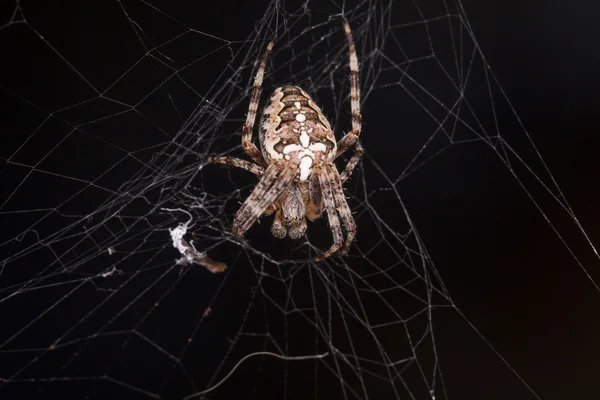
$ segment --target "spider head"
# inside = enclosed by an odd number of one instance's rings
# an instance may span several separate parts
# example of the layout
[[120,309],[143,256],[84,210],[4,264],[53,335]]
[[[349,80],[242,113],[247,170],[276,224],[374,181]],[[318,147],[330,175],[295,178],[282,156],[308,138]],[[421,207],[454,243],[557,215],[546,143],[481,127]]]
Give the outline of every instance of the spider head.
[[298,185],[294,183],[286,193],[279,198],[277,206],[278,210],[276,214],[272,228],[272,232],[275,237],[282,238],[288,235],[293,239],[298,239],[303,236],[306,230],[307,226],[306,222],[305,201],[303,194]]

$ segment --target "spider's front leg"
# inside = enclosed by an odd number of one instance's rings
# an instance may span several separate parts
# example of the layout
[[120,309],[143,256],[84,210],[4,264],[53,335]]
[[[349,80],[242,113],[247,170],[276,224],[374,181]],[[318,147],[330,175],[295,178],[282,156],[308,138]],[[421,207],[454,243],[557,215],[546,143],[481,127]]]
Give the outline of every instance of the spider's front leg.
[[[309,182],[307,195],[305,197],[307,206],[306,209],[306,215],[312,222],[321,217],[323,209],[323,204],[321,188],[320,189],[318,174],[314,172],[311,177]],[[319,170],[316,168],[315,172]]]
[[[333,237],[333,244],[325,253],[315,259],[318,261],[325,259],[341,249],[342,256],[347,253],[353,241],[356,231],[356,224],[354,220],[350,209],[346,201],[343,190],[339,173],[333,164],[324,165],[314,171],[318,179],[318,191],[328,217],[329,224]],[[345,242],[343,237],[342,224],[346,232],[347,236]],[[342,223],[340,225],[340,218]]]
[[342,228],[337,213],[334,195],[332,191],[332,183],[329,178],[326,165],[315,169],[312,174],[316,174],[319,184],[319,189],[328,219],[330,229],[333,236],[333,245],[325,252],[314,260],[319,261],[329,257],[334,253],[342,246],[344,242]]
[[243,204],[236,214],[231,231],[240,238],[256,221],[282,194],[292,183],[297,170],[296,166],[283,162],[276,162],[269,165],[265,172],[253,191]]
[[334,165],[330,165],[325,168],[327,175],[326,179],[331,186],[331,190],[336,206],[338,212],[343,225],[346,231],[346,240],[340,252],[345,255],[348,251],[355,237],[357,227],[344,194],[340,175]]

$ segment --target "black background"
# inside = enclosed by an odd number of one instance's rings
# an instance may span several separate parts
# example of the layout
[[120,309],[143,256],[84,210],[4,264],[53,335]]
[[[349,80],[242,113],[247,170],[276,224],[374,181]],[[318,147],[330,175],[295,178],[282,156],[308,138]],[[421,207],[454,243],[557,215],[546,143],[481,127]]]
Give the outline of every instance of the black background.
[[[450,399],[536,399],[501,360],[505,360],[541,399],[588,399],[600,396],[597,378],[600,329],[597,316],[600,305],[600,294],[597,287],[599,262],[583,234],[565,214],[525,181],[526,188],[545,210],[560,238],[501,163],[489,154],[464,146],[446,152],[400,185],[401,194],[457,308],[479,333],[469,326],[456,312],[444,314],[435,325],[440,362]],[[598,50],[600,5],[591,1],[562,1],[555,2],[533,1],[465,1],[463,5],[479,43],[501,85],[592,243],[598,242],[598,144],[597,119],[600,67]],[[94,5],[73,4],[23,4],[28,25],[15,24],[0,30],[1,64],[6,67],[1,86],[22,89],[16,93],[49,110],[74,103],[65,93],[70,89],[50,64],[44,63],[45,46],[32,47],[33,27],[66,44],[84,41],[76,22],[80,14],[94,14]],[[263,2],[246,2],[241,5],[223,2],[198,7],[199,29],[233,41],[246,38],[265,11]],[[369,156],[383,165],[390,163],[389,148],[403,147],[404,137],[385,134],[388,127],[367,118],[388,105],[376,95],[364,105],[365,143]],[[21,104],[4,91],[1,141],[11,148],[33,130],[23,124],[31,114],[31,126],[37,126],[39,115],[28,108],[19,113],[10,105]],[[99,46],[111,39],[125,38],[137,43],[134,34],[108,30],[84,39]],[[142,141],[153,142],[144,133],[128,132],[119,145],[142,149]],[[89,68],[78,67],[86,77],[93,77],[95,82],[114,81],[116,77],[102,78],[103,65]],[[1,319],[22,317],[25,322],[38,315],[35,311],[14,309]],[[110,25],[110,18],[120,11],[117,2],[111,10],[98,13],[99,26]],[[4,162],[3,180],[23,180],[21,175],[11,175],[10,163]],[[498,121],[515,121],[511,111],[499,106]],[[60,186],[36,195],[59,198]],[[14,7],[2,5],[2,25]],[[28,384],[9,386],[8,397]],[[66,59],[77,61],[76,44]],[[0,363],[11,362],[7,353],[0,353]],[[481,340],[482,336],[498,351],[498,356]],[[41,367],[40,377],[54,375]],[[23,196],[22,208],[32,208]],[[97,48],[99,53],[110,54],[110,49]],[[47,143],[40,145],[40,152],[48,151]],[[32,68],[16,71],[16,65]],[[69,165],[77,165],[75,156]],[[201,76],[194,79],[202,85]]]

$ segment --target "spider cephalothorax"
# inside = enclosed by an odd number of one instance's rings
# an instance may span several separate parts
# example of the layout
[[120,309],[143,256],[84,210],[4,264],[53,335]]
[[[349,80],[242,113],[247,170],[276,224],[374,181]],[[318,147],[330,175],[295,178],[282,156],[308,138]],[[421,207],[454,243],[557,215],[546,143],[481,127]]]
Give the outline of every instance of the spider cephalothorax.
[[[252,141],[252,132],[258,108],[262,82],[268,56],[273,46],[272,42],[268,45],[255,78],[247,119],[242,131],[242,146],[256,164],[234,157],[211,157],[208,161],[244,168],[260,177],[258,184],[236,214],[232,229],[234,234],[241,237],[263,213],[269,214],[276,212],[271,232],[278,238],[290,237],[296,239],[303,236],[307,228],[306,218],[313,220],[319,218],[325,209],[334,241],[332,246],[319,259],[328,257],[341,248],[342,253],[347,252],[356,232],[356,226],[344,195],[342,185],[348,178],[362,155],[363,150],[358,140],[361,128],[361,118],[359,104],[358,63],[355,48],[349,24],[344,20],[344,28],[349,46],[352,124],[352,130],[337,143],[330,125],[320,109],[306,92],[297,86],[285,86],[277,88],[271,96],[269,105],[265,108],[260,123],[259,141],[261,146],[262,154]],[[335,159],[351,147],[355,151],[344,171],[340,174],[334,164]],[[346,241],[343,236],[342,224],[346,231]]]

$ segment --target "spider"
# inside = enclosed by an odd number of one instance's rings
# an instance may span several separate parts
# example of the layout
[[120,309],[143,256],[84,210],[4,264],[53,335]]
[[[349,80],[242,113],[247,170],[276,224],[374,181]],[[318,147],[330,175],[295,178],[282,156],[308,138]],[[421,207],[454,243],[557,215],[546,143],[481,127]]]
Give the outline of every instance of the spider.
[[[344,19],[344,27],[349,49],[350,87],[352,130],[337,143],[330,124],[312,98],[301,87],[288,85],[277,88],[270,97],[270,102],[264,109],[260,123],[259,140],[262,153],[252,141],[252,133],[257,113],[268,56],[273,49],[273,41],[268,44],[255,77],[246,121],[242,131],[242,147],[254,163],[242,159],[230,157],[209,157],[207,161],[246,169],[259,177],[259,182],[236,214],[232,226],[232,233],[240,239],[262,214],[275,214],[271,230],[274,237],[281,238],[288,236],[293,239],[299,239],[305,234],[307,227],[306,217],[313,221],[326,211],[333,240],[331,247],[316,259],[323,260],[341,249],[342,255],[347,253],[356,233],[356,224],[345,198],[342,185],[350,176],[364,152],[358,139],[361,129],[360,97],[357,55],[349,23]],[[343,172],[339,173],[333,161],[351,147],[354,151]],[[346,232],[346,238],[344,242],[342,224]]]

